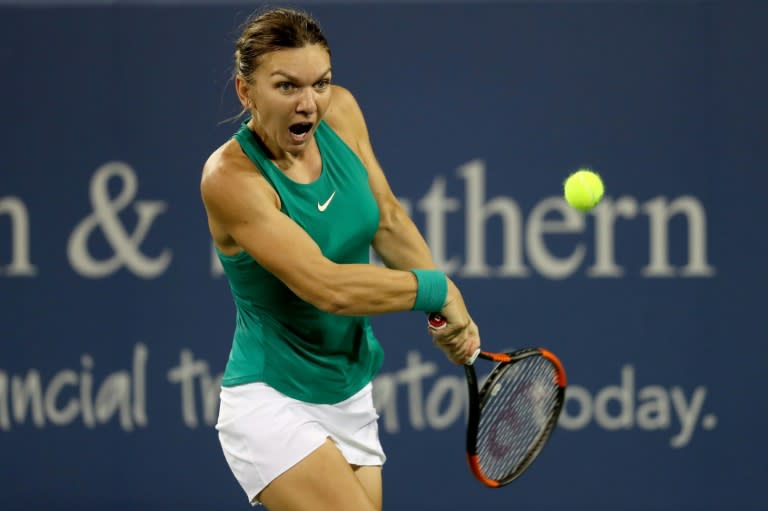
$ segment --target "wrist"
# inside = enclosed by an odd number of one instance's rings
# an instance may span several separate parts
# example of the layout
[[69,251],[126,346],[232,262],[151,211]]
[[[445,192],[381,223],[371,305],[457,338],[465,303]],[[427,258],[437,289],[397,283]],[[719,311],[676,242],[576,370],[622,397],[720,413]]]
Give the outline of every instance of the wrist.
[[412,309],[425,312],[439,312],[445,305],[448,293],[448,280],[446,274],[439,270],[413,269],[411,271],[415,276],[417,280],[417,287],[416,296]]

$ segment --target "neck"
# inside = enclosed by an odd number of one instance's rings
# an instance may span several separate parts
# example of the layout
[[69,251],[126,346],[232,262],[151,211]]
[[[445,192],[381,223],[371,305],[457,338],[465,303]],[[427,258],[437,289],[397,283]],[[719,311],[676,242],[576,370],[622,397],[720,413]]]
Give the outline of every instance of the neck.
[[321,168],[319,150],[314,136],[299,152],[289,152],[284,150],[273,140],[269,138],[262,126],[254,116],[247,124],[273,164],[285,174],[298,182],[310,182],[317,178]]
[[277,166],[283,170],[287,170],[292,167],[295,163],[305,160],[307,151],[307,145],[298,152],[293,153],[283,150],[274,140],[269,137],[256,116],[252,116],[251,120],[248,122],[248,126],[258,139],[270,160]]

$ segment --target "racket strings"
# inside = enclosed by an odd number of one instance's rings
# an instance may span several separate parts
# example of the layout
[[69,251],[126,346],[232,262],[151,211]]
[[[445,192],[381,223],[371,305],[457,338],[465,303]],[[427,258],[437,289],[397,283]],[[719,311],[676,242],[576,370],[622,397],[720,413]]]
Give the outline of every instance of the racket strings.
[[552,418],[556,413],[559,389],[555,382],[555,371],[552,365],[542,357],[532,356],[506,367],[488,391],[490,395],[484,404],[480,418],[477,439],[477,451],[480,467],[485,476],[494,480],[503,480],[526,466],[530,457],[543,437],[551,427]]

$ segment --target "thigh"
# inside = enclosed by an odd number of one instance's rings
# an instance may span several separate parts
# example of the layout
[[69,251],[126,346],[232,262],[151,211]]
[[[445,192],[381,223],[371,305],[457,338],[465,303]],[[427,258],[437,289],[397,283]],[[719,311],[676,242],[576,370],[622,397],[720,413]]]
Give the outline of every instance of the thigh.
[[353,466],[353,469],[360,483],[363,487],[372,503],[377,511],[381,511],[382,507],[382,468],[379,466]]
[[257,497],[270,511],[377,511],[368,494],[350,465],[342,455],[330,438],[319,448],[271,482]]

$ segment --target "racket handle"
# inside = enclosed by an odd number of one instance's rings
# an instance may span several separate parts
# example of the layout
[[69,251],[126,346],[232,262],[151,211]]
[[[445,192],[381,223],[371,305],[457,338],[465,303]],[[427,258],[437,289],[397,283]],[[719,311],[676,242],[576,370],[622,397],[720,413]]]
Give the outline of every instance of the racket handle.
[[[438,313],[430,313],[428,317],[428,322],[429,326],[435,330],[439,330],[443,328],[447,325],[447,321],[443,316]],[[473,365],[482,350],[479,347],[473,354],[470,358],[465,364],[469,366]]]
[[439,330],[443,328],[447,325],[447,320],[443,316],[438,313],[433,312],[428,315],[428,323],[430,327],[436,330]]

